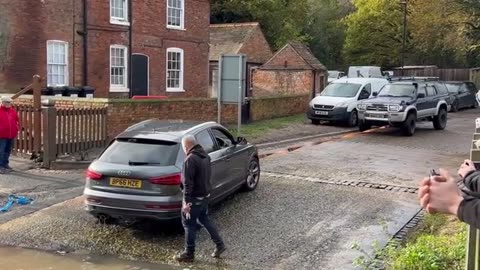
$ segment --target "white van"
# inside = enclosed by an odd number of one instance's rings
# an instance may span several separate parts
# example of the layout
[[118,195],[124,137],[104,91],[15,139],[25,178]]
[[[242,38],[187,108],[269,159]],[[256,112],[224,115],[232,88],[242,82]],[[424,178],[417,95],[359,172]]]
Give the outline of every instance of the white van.
[[313,124],[318,124],[322,121],[337,122],[345,122],[350,126],[356,126],[358,123],[358,113],[356,108],[358,101],[370,98],[374,92],[378,93],[381,88],[388,83],[389,80],[377,78],[342,78],[332,82],[318,95],[310,102],[307,117],[311,120]]
[[384,75],[380,67],[376,66],[350,66],[348,72],[348,77],[351,78],[384,78]]

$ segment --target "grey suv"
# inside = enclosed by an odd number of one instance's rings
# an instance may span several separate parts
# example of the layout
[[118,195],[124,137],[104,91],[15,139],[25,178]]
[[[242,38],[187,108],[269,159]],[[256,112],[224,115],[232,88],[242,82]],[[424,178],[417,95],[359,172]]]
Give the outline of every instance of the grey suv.
[[212,202],[217,202],[242,187],[249,192],[257,187],[260,177],[260,167],[257,149],[243,138],[235,138],[222,126],[212,122],[200,124],[194,123],[174,123],[157,120],[147,120],[131,127],[116,137],[101,155],[88,168],[84,193],[87,212],[101,219],[121,219],[128,220],[143,218],[166,220],[179,218],[182,204],[181,179],[181,172],[185,155],[181,147],[181,140],[185,134],[194,135],[199,143],[211,157],[212,165],[212,175],[211,182],[212,186],[211,197]]
[[383,126],[388,125],[401,128],[405,136],[412,136],[415,132],[416,126],[416,122],[424,120],[432,121],[435,129],[440,130],[445,129],[447,122],[447,112],[449,107],[447,103],[448,93],[442,90],[438,90],[435,82],[401,81],[403,82],[396,82],[385,85],[378,93],[374,93],[374,98],[360,102],[357,107],[359,114],[359,127],[360,131],[364,131],[374,126]]

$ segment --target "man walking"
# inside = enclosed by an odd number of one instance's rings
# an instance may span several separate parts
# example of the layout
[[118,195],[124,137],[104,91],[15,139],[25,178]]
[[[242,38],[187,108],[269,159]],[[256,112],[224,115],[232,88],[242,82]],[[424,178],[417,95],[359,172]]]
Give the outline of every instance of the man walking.
[[9,97],[2,97],[0,107],[0,174],[5,174],[13,169],[9,166],[9,161],[14,139],[17,136],[19,128],[19,122],[17,113],[12,106],[12,99]]
[[188,135],[182,139],[182,146],[186,156],[183,168],[183,181],[182,179],[183,193],[182,221],[185,231],[185,247],[184,251],[176,256],[176,260],[180,262],[192,262],[194,258],[196,235],[197,227],[199,222],[208,232],[212,240],[216,245],[216,248],[211,257],[218,258],[227,249],[216,228],[209,219],[208,214],[208,208],[211,185],[210,181],[211,173],[211,161],[209,156],[197,142],[194,136]]

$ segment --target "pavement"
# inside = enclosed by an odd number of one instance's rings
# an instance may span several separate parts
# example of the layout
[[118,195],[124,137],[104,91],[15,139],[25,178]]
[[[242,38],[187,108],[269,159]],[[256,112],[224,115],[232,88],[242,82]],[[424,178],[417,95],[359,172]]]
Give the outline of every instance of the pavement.
[[[413,137],[402,137],[396,129],[380,129],[367,133],[346,135],[333,141],[306,144],[292,152],[280,151],[261,160],[263,175],[256,191],[247,193],[238,193],[212,208],[212,218],[218,226],[229,248],[223,260],[216,261],[208,257],[214,247],[205,232],[199,233],[197,263],[181,266],[196,269],[356,269],[352,264],[353,260],[363,254],[350,248],[355,243],[368,252],[372,252],[372,244],[376,242],[383,244],[420,209],[415,194],[377,190],[361,187],[331,185],[309,181],[310,177],[334,181],[352,180],[381,184],[392,184],[412,187],[433,168],[443,167],[454,173],[463,159],[468,158],[477,110],[471,110],[449,115],[449,122],[445,131],[435,131],[430,123],[424,123]],[[15,189],[33,192],[49,192],[55,200],[60,191],[65,190],[71,199],[19,218],[0,221],[0,244],[51,250],[64,250],[68,252],[111,255],[126,259],[177,265],[172,257],[183,245],[182,229],[178,225],[153,222],[142,222],[130,227],[99,224],[83,210],[83,197],[74,197],[81,194],[81,175],[68,173],[60,175],[31,169],[24,175],[14,172],[6,182],[15,183]],[[25,185],[17,183],[20,179],[34,180],[34,191],[29,191]]]

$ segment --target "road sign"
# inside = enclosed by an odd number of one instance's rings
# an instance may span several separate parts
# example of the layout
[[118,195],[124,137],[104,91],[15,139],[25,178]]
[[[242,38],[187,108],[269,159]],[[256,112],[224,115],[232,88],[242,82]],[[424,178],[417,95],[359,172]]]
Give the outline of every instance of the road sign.
[[240,130],[242,111],[242,106],[245,101],[246,91],[246,65],[247,59],[245,55],[238,54],[240,55],[221,55],[219,61],[219,76],[218,107],[218,123],[221,123],[221,110],[222,104],[238,104],[238,126],[237,133],[240,134]]

